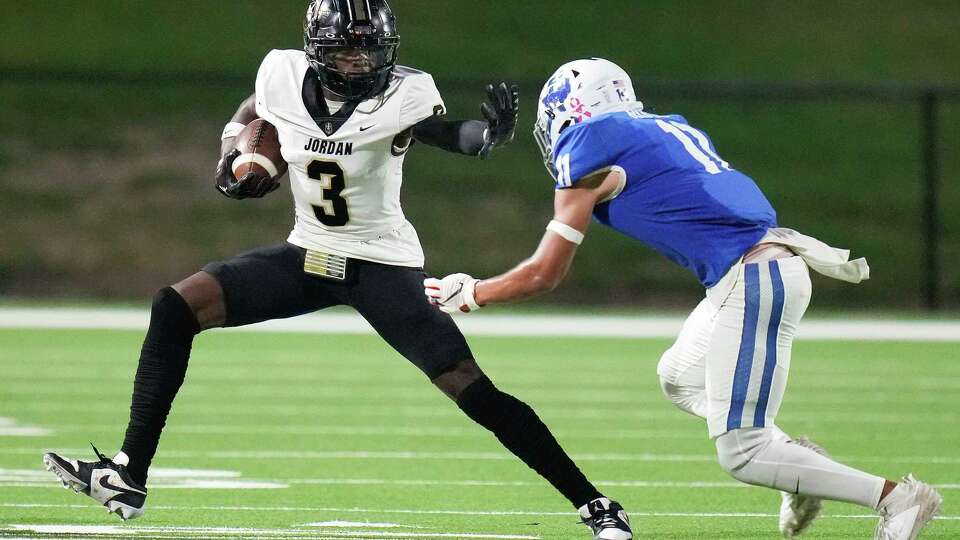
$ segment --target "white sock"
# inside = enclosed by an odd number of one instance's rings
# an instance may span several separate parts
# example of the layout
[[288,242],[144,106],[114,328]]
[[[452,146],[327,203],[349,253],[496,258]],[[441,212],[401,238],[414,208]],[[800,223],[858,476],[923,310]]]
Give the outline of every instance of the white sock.
[[123,466],[129,465],[129,457],[124,452],[120,451],[112,458],[113,462],[118,465],[125,465]]
[[736,479],[749,484],[762,486],[799,494],[852,503],[876,509],[885,481],[881,478],[844,465],[804,447],[786,441],[776,440],[773,428],[744,428],[728,432],[716,439],[721,466]]
[[610,509],[611,501],[605,497],[600,497],[590,501],[586,504],[582,505],[578,510],[582,519],[589,519],[592,515],[590,509],[591,504],[596,507],[599,507],[603,509]]
[[898,509],[903,500],[911,496],[912,494],[908,486],[902,483],[898,483],[876,506],[876,510],[882,514],[888,514],[890,509]]

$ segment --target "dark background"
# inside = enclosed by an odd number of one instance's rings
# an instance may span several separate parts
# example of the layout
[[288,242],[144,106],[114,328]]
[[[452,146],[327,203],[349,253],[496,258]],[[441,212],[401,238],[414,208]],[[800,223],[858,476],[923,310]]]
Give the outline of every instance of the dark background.
[[[934,119],[940,216],[936,299],[944,309],[960,308],[960,101],[955,90],[960,81],[960,2],[568,1],[541,2],[394,0],[402,38],[400,62],[433,73],[453,117],[477,117],[485,82],[506,79],[521,84],[522,110],[516,143],[484,162],[420,146],[407,155],[403,201],[408,218],[418,227],[431,273],[466,271],[482,277],[502,270],[532,252],[551,213],[552,187],[530,135],[539,87],[560,63],[584,56],[602,56],[623,65],[632,75],[639,97],[656,113],[680,113],[710,134],[724,159],[756,179],[779,211],[781,223],[869,258],[874,278],[858,287],[818,278],[815,304],[840,309],[920,310],[926,302],[929,261],[924,251],[924,156],[931,144],[924,137],[924,95]],[[230,201],[214,192],[212,180],[222,126],[252,87],[259,62],[270,48],[300,48],[304,1],[2,1],[0,25],[0,232],[0,299],[143,301],[157,288],[194,272],[207,261],[226,258],[246,248],[283,241],[292,225],[292,204],[286,187],[259,201]],[[566,284],[541,303],[664,308],[691,306],[703,293],[695,279],[650,250],[597,226],[591,230]]]

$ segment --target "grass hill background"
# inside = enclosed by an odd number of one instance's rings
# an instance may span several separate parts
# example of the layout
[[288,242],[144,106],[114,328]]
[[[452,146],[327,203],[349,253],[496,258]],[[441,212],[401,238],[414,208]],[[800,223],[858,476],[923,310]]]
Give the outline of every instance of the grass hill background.
[[[674,94],[668,91],[677,82],[883,85],[889,87],[960,85],[960,5],[955,2],[578,1],[526,2],[393,0],[402,35],[401,62],[433,73],[453,117],[476,117],[486,81],[517,80],[523,92],[517,141],[486,163],[421,146],[407,154],[403,203],[409,218],[419,229],[431,272],[468,271],[480,277],[501,270],[532,252],[551,213],[552,188],[529,132],[540,87],[557,65],[575,57],[603,56],[630,70],[640,96],[654,112],[679,112],[710,134],[724,159],[756,179],[779,211],[781,223],[869,258],[874,278],[858,287],[818,279],[815,306],[915,309],[921,305],[921,176],[920,103],[889,98],[733,99]],[[0,24],[0,167],[0,296],[7,297],[85,298],[144,301],[155,289],[248,247],[283,241],[292,223],[290,194],[286,187],[260,201],[231,201],[216,194],[211,183],[222,125],[252,88],[258,63],[270,48],[300,48],[303,1],[245,2],[63,1],[3,2]],[[688,308],[702,293],[695,279],[640,245],[596,226],[590,232],[567,283],[545,302]],[[943,232],[942,298],[947,307],[960,308],[960,102],[939,106]]]

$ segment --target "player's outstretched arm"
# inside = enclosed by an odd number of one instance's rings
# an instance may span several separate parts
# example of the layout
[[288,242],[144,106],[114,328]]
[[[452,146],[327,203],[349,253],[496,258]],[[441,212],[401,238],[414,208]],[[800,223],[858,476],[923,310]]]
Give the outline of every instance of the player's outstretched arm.
[[571,188],[556,190],[554,219],[550,223],[535,253],[512,269],[498,276],[479,281],[466,274],[452,274],[440,280],[431,278],[424,281],[425,293],[433,303],[446,312],[470,312],[490,303],[502,303],[520,300],[550,291],[557,287],[568,273],[577,249],[591,220],[594,207],[614,191],[620,183],[620,172],[614,171],[581,180]]
[[476,156],[485,159],[494,148],[504,146],[513,140],[519,105],[519,91],[516,85],[508,86],[505,82],[496,86],[487,85],[488,100],[480,106],[484,120],[449,121],[437,116],[431,117],[415,125],[413,129],[413,137],[417,141],[452,152]]
[[236,149],[236,138],[247,124],[258,118],[256,110],[256,96],[253,94],[242,102],[224,129],[221,138],[221,157],[217,165],[215,175],[215,184],[219,192],[227,197],[236,199],[253,198],[259,198],[279,188],[280,183],[276,179],[260,177],[251,172],[239,179],[235,178],[233,171],[234,160],[240,155],[240,151]]

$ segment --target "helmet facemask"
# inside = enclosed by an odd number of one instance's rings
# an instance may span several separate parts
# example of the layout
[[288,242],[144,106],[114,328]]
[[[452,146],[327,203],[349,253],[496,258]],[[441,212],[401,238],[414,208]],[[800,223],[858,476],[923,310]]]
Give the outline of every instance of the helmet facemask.
[[533,133],[534,138],[542,155],[545,166],[552,176],[556,177],[556,170],[553,161],[553,147],[560,134],[567,128],[573,124],[572,119],[568,118],[559,119],[555,109],[548,106],[542,108],[538,113],[538,117],[535,123]]
[[399,42],[394,16],[384,0],[317,0],[308,9],[304,35],[306,58],[316,72],[324,89],[347,101],[361,101],[382,93],[389,84],[396,61],[396,53]]

